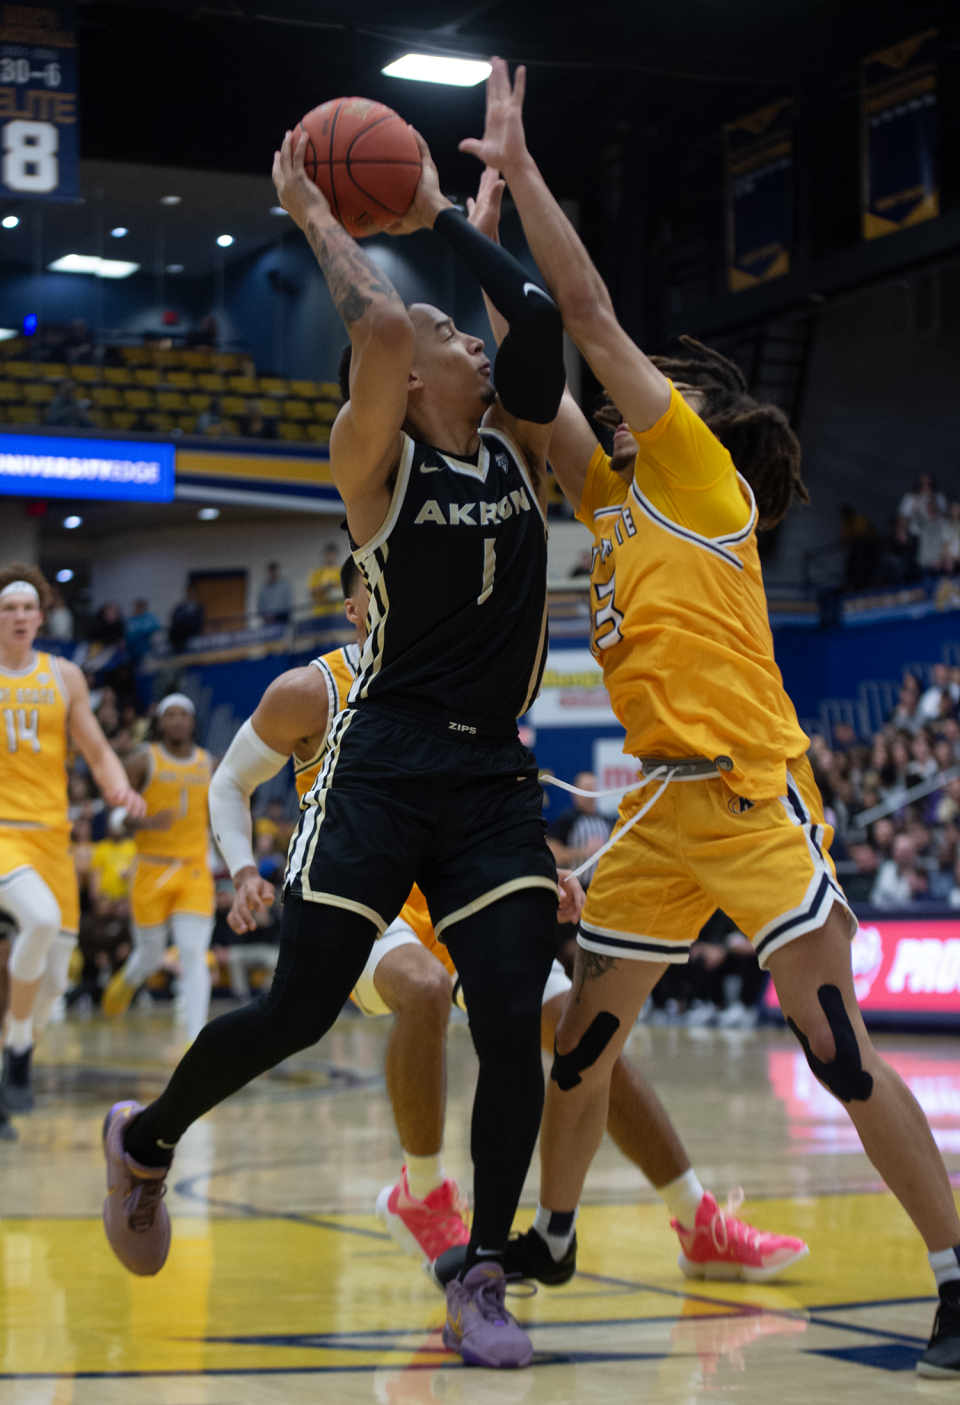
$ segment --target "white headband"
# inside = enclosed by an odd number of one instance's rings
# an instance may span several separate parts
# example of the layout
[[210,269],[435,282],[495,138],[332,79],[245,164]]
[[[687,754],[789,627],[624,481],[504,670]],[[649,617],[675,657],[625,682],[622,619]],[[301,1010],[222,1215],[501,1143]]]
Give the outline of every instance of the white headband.
[[28,582],[20,580],[10,583],[0,591],[0,599],[14,593],[32,595],[36,606],[40,607],[40,600],[38,592],[34,586]]
[[162,717],[167,709],[172,706],[178,706],[184,708],[195,716],[195,708],[193,703],[189,697],[181,693],[174,693],[164,697],[158,705],[156,711],[156,716],[158,719]]

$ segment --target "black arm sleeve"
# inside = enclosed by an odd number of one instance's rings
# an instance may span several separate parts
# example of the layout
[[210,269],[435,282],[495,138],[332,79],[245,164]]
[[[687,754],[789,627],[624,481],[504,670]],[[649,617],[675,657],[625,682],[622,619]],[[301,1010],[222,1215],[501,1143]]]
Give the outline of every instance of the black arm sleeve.
[[502,406],[517,419],[547,425],[556,418],[565,386],[562,318],[550,295],[531,280],[526,270],[509,252],[474,228],[458,209],[443,210],[434,223],[434,230],[448,241],[477,277],[483,289],[511,328],[498,350],[494,368],[494,381]]

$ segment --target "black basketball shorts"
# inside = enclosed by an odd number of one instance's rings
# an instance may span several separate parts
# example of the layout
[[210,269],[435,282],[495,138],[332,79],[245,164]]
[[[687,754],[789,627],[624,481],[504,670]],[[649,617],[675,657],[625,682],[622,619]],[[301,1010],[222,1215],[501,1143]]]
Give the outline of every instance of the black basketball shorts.
[[317,780],[304,800],[300,824],[290,846],[285,892],[309,901],[350,909],[370,919],[380,936],[397,915],[416,881],[426,897],[437,936],[456,922],[523,887],[556,888],[556,863],[548,845],[535,757],[516,737],[461,735],[445,721],[427,720],[377,704],[363,703],[339,713],[332,724],[326,756]]

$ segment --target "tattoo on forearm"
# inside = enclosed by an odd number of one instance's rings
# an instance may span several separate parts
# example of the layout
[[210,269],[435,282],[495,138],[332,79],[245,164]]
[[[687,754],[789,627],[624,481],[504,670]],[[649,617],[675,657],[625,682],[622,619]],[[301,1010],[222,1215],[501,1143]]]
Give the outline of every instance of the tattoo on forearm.
[[575,987],[574,1002],[578,1004],[586,983],[600,979],[607,972],[617,967],[617,959],[578,947],[574,976]]
[[348,329],[361,318],[376,296],[399,302],[400,298],[390,281],[379,267],[359,248],[354,240],[342,229],[317,230],[312,224],[307,226],[307,236],[325,276],[335,304]]

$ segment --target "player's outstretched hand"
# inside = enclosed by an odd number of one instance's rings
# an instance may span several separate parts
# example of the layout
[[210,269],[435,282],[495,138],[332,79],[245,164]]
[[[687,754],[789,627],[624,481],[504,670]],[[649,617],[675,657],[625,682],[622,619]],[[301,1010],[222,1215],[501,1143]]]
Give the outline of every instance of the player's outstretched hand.
[[248,867],[241,870],[234,876],[235,894],[227,919],[228,924],[237,935],[256,930],[258,926],[254,914],[264,912],[273,904],[275,893],[273,885],[261,878],[256,868]]
[[421,177],[411,205],[404,216],[386,227],[386,233],[393,235],[408,234],[422,228],[432,228],[435,220],[440,211],[451,206],[452,202],[442,195],[436,166],[426,141],[411,125],[410,129],[416,140],[421,155]]
[[501,179],[497,170],[487,166],[482,173],[476,199],[468,197],[467,204],[469,222],[493,241],[499,243],[499,227],[502,198],[506,183]]
[[147,805],[143,796],[137,791],[129,787],[120,787],[104,792],[104,798],[112,808],[122,807],[126,812],[128,817],[135,819],[141,819],[146,815]]
[[506,60],[491,58],[492,71],[487,81],[485,131],[482,139],[466,139],[460,142],[459,149],[468,154],[473,154],[486,165],[502,172],[509,183],[511,174],[528,156],[522,117],[526,72],[524,66],[517,66],[512,85]]
[[307,176],[305,168],[305,158],[308,142],[307,134],[303,132],[295,146],[293,132],[287,131],[280,150],[275,152],[272,175],[277,190],[279,202],[301,229],[305,229],[311,209],[319,209],[324,214],[332,218],[330,206],[323,193]]
[[585,893],[578,879],[571,876],[572,870],[560,868],[558,872],[560,899],[558,913],[558,922],[578,924],[585,902]]

